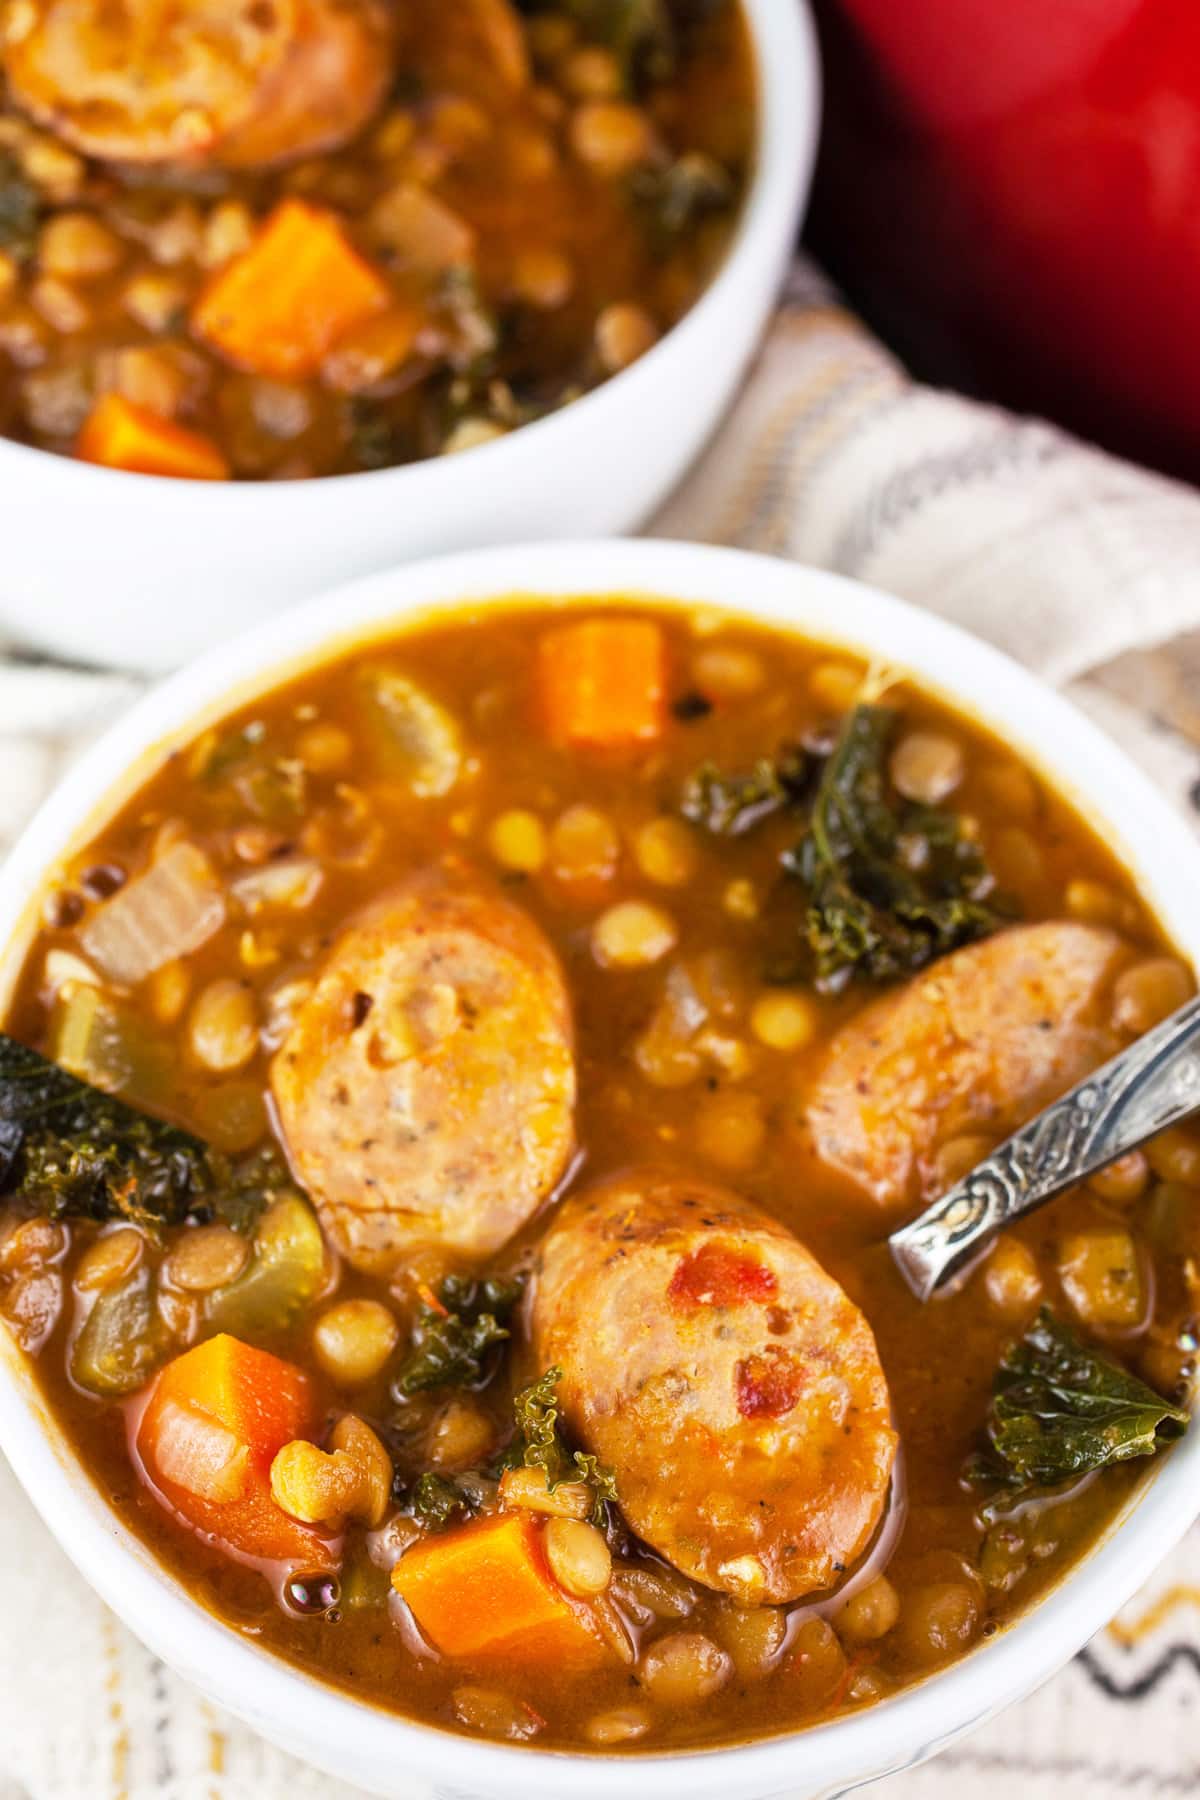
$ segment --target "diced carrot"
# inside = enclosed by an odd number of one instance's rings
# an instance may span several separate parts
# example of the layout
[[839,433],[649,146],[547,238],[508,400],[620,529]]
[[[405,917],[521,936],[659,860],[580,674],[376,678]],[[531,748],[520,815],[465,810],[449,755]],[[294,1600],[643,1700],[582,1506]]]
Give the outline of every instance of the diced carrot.
[[430,1643],[446,1657],[471,1661],[499,1659],[507,1665],[584,1666],[603,1661],[610,1653],[583,1608],[575,1608],[551,1579],[542,1551],[541,1526],[527,1513],[513,1512],[486,1519],[428,1538],[407,1551],[392,1571],[392,1583]]
[[136,405],[113,391],[97,400],[78,436],[74,452],[80,459],[95,464],[131,472],[210,481],[230,479],[230,468],[218,445],[206,435],[185,428],[142,406]]
[[282,1443],[302,1435],[315,1414],[315,1403],[310,1376],[296,1366],[260,1349],[248,1345],[227,1333],[221,1333],[175,1359],[163,1372],[158,1385],[158,1394],[194,1406],[208,1414],[249,1445],[251,1452],[269,1463]]
[[655,622],[619,617],[602,617],[556,628],[544,634],[539,644],[538,681],[543,716],[549,738],[557,744],[617,747],[652,741],[662,732],[666,687],[666,647],[662,631]]
[[382,275],[351,246],[334,215],[300,200],[288,199],[278,204],[247,249],[219,271],[197,301],[190,318],[193,331],[237,367],[269,376],[287,378],[313,374],[338,337],[388,305],[391,293]]
[[287,1441],[312,1435],[319,1417],[311,1379],[298,1367],[223,1333],[174,1358],[159,1374],[137,1432],[137,1449],[151,1482],[172,1510],[185,1522],[226,1549],[253,1558],[329,1566],[334,1559],[326,1540],[282,1511],[270,1494],[269,1471],[274,1456]]

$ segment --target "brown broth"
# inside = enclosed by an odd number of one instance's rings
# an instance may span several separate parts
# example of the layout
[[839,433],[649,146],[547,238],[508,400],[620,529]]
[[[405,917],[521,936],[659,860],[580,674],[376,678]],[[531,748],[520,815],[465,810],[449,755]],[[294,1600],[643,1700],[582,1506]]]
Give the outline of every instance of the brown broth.
[[[533,652],[547,613],[518,606],[462,613],[353,651],[238,710],[201,749],[176,751],[61,875],[61,891],[78,895],[86,868],[109,865],[132,877],[145,868],[159,832],[178,823],[229,875],[238,869],[237,832],[258,824],[226,775],[196,772],[248,725],[258,733],[254,756],[302,757],[303,735],[317,722],[338,727],[352,745],[345,768],[310,777],[300,816],[280,830],[282,842],[321,860],[326,880],[316,900],[290,924],[231,921],[188,961],[193,997],[209,981],[235,972],[268,1011],[268,992],[316,967],[344,921],[411,869],[452,850],[490,868],[489,826],[507,809],[527,808],[547,824],[581,801],[602,811],[621,833],[622,861],[612,878],[575,891],[548,872],[503,876],[507,893],[533,914],[562,958],[576,1011],[581,1158],[573,1182],[644,1161],[672,1164],[733,1186],[793,1230],[864,1311],[877,1337],[902,1442],[906,1510],[886,1571],[901,1597],[901,1624],[880,1641],[840,1647],[805,1622],[837,1608],[800,1602],[787,1629],[809,1652],[786,1651],[757,1680],[737,1675],[721,1693],[692,1708],[651,1706],[652,1726],[637,1746],[649,1750],[732,1742],[838,1714],[922,1675],[944,1658],[921,1646],[919,1612],[933,1586],[957,1581],[977,1596],[976,1643],[1034,1604],[1116,1518],[1138,1480],[1137,1466],[1108,1471],[1030,1519],[1024,1571],[1007,1587],[980,1581],[984,1534],[961,1468],[979,1440],[996,1365],[1019,1326],[987,1301],[985,1264],[953,1296],[922,1308],[906,1290],[882,1242],[888,1226],[831,1177],[798,1191],[790,1118],[823,1041],[878,991],[857,982],[836,998],[812,995],[820,1030],[810,1049],[785,1054],[754,1044],[747,1017],[775,920],[776,857],[797,832],[795,821],[771,821],[750,838],[723,843],[696,838],[696,868],[684,885],[656,888],[637,871],[630,845],[645,822],[674,812],[683,780],[704,761],[744,768],[788,739],[828,726],[859,663],[778,631],[668,608],[636,607],[659,620],[670,645],[672,698],[697,690],[695,656],[721,646],[755,658],[762,684],[688,723],[670,715],[661,741],[631,756],[586,755],[547,746],[532,698]],[[261,1576],[220,1554],[166,1515],[131,1472],[122,1407],[82,1394],[68,1374],[69,1304],[35,1365],[47,1399],[116,1512],[205,1607],[307,1672],[409,1716],[452,1725],[455,1689],[482,1682],[533,1706],[543,1722],[538,1744],[588,1749],[587,1720],[646,1698],[633,1671],[616,1663],[582,1678],[544,1670],[524,1681],[415,1658],[385,1605],[342,1605],[338,1623],[290,1616]],[[910,726],[951,736],[965,752],[964,781],[949,803],[974,820],[1025,921],[1067,917],[1067,885],[1087,880],[1108,893],[1112,918],[1138,953],[1170,953],[1131,876],[1068,802],[992,735],[906,682],[889,696]],[[1183,1377],[1187,1360],[1172,1348],[1191,1307],[1182,1261],[1198,1244],[1155,1238],[1155,1184],[1124,1209],[1078,1188],[1014,1230],[1035,1260],[1046,1298],[1066,1314],[1056,1259],[1063,1232],[1102,1223],[1128,1223],[1155,1272],[1156,1296],[1148,1327],[1106,1346],[1163,1386],[1165,1365]],[[736,1081],[714,1059],[685,1087],[655,1087],[630,1055],[660,999],[666,968],[721,948],[742,990],[720,1032],[749,1051],[751,1072]],[[476,770],[442,800],[418,800],[371,761],[359,682],[383,664],[401,670],[460,721]],[[263,1089],[269,1060],[262,1053],[230,1083],[203,1073],[183,1052],[181,1028],[154,1022],[148,986],[128,1002],[159,1052],[152,1091],[129,1095],[199,1130],[209,1130],[229,1087]],[[664,963],[628,972],[599,968],[589,946],[592,922],[615,899],[637,895],[664,907],[676,922],[679,946]],[[50,1046],[50,1015],[41,995],[46,952],[79,947],[75,924],[38,933],[9,1013],[8,1028],[29,1045]],[[763,1142],[738,1164],[704,1155],[705,1119],[729,1092],[752,1093],[762,1110]],[[727,1632],[731,1605],[697,1588],[687,1629]],[[387,1373],[351,1397],[367,1420],[388,1421]],[[764,904],[758,919],[731,917],[727,899],[733,881],[751,883]],[[308,1362],[310,1314],[267,1347]],[[388,1295],[385,1283],[343,1267],[337,1293]],[[511,1269],[544,1228],[543,1214],[497,1260]],[[499,1423],[507,1414],[510,1377],[481,1397]],[[360,1533],[351,1532],[351,1557],[365,1569]],[[92,1230],[76,1226],[73,1259]]]

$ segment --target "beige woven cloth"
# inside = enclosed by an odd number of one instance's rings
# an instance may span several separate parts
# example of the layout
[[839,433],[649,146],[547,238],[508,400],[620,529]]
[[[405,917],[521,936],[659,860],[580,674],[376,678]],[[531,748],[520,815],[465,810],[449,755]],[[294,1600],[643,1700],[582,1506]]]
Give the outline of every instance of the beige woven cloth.
[[[1063,685],[1130,749],[1184,808],[1200,774],[1200,637],[1183,635],[1200,626],[1200,496],[1075,444],[1049,428],[914,386],[804,266],[798,268],[753,375],[712,447],[653,527],[659,533],[742,545],[825,565],[890,589],[976,630]],[[0,1800],[353,1800],[352,1790],[303,1768],[215,1711],[138,1644],[84,1586],[0,1463]],[[1194,1534],[1119,1621],[1038,1695],[932,1763],[878,1785],[879,1800],[998,1800],[1019,1788],[1024,1800],[1086,1800],[1200,1793],[1200,1741],[1191,1723],[1200,1689],[1200,1535]],[[0,663],[0,853],[59,772],[138,691],[135,682],[13,659]],[[614,1800],[648,1800],[629,1764],[613,1781]],[[414,1779],[411,1800],[450,1800]],[[796,1794],[804,1795],[802,1748],[796,1751]]]

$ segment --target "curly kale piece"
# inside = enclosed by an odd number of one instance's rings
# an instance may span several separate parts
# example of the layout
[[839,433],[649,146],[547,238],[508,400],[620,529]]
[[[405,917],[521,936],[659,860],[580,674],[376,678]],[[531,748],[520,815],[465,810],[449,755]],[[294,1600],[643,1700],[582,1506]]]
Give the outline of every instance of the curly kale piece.
[[24,174],[16,158],[6,149],[0,152],[0,249],[22,259],[32,256],[41,210],[41,202],[37,189]]
[[967,1468],[971,1481],[1009,1491],[990,1510],[1003,1510],[1031,1496],[1131,1458],[1153,1455],[1183,1434],[1189,1422],[1189,1412],[1167,1400],[1116,1363],[1081,1342],[1044,1307],[1033,1325],[1007,1352],[996,1373],[993,1398],[986,1427],[987,1444]]
[[914,973],[938,956],[994,932],[1005,920],[1008,908],[995,897],[993,880],[978,846],[966,836],[956,815],[931,808],[897,805],[890,793],[886,759],[899,714],[887,706],[860,703],[849,714],[821,777],[807,830],[797,847],[784,856],[784,867],[807,891],[805,933],[820,987],[836,992],[856,975],[887,982]]
[[182,1221],[217,1218],[246,1236],[252,1234],[269,1203],[297,1189],[279,1154],[271,1148],[232,1160],[183,1129],[136,1110],[126,1102],[83,1081],[7,1035],[0,1032],[0,1198],[15,1200],[50,1218],[81,1217],[102,1222],[122,1218],[155,1234]]
[[431,1294],[415,1325],[412,1348],[397,1375],[393,1392],[399,1401],[422,1392],[443,1388],[479,1388],[491,1377],[495,1360],[489,1353],[510,1336],[508,1322],[521,1293],[520,1281],[491,1278],[478,1280],[452,1274],[444,1279],[436,1295]]
[[679,801],[682,815],[713,838],[739,840],[773,817],[807,811],[807,824],[800,841],[780,858],[784,872],[804,889],[807,901],[799,953],[784,951],[773,956],[768,980],[813,980],[826,991],[838,991],[856,976],[887,982],[916,972],[936,957],[994,931],[1010,916],[981,853],[954,813],[899,801],[890,787],[886,756],[900,714],[885,705],[861,704],[852,709],[833,744],[792,745],[746,770],[729,773],[708,762],[689,777]]
[[190,1209],[192,1218],[211,1216],[243,1236],[253,1236],[263,1214],[275,1201],[288,1196],[303,1199],[279,1151],[270,1148],[256,1151],[235,1161],[209,1149],[209,1160],[213,1185],[208,1194],[198,1194]]
[[281,829],[293,828],[303,813],[307,796],[307,773],[298,759],[277,754],[268,749],[268,729],[262,720],[253,720],[214,739],[197,772],[199,779],[211,788],[229,786],[254,816]]
[[370,395],[354,395],[346,402],[343,411],[343,428],[354,467],[365,470],[375,470],[397,466],[413,459],[413,448],[410,435],[395,419],[385,402]]
[[630,177],[629,194],[648,233],[651,248],[656,255],[665,255],[705,217],[731,210],[737,199],[738,189],[734,178],[716,159],[700,151],[686,152],[667,164],[642,167]]
[[152,1229],[181,1222],[199,1205],[211,1205],[219,1174],[206,1144],[179,1128],[141,1113],[123,1101],[83,1082],[5,1034],[0,1034],[0,1195],[22,1201],[49,1217],[124,1218]]
[[725,773],[709,762],[687,780],[680,801],[681,814],[691,823],[714,836],[724,838],[743,837],[769,818],[801,804],[810,790],[816,767],[814,759],[802,748],[788,746],[774,759],[762,758],[748,771]]
[[730,4],[730,0],[515,0],[518,10],[529,15],[556,8],[574,18],[585,38],[610,48],[618,59],[627,91],[636,95],[652,84],[668,81],[675,75],[693,37]]
[[442,1530],[460,1516],[472,1517],[477,1509],[471,1488],[463,1479],[426,1470],[404,1494],[402,1502],[405,1511],[429,1530]]
[[647,84],[669,80],[677,68],[679,49],[673,8],[668,0],[566,0],[565,10],[574,17],[586,37],[607,47],[616,56],[627,91],[638,94]]
[[606,1520],[608,1504],[619,1504],[615,1475],[593,1455],[568,1448],[560,1426],[557,1386],[563,1377],[563,1369],[554,1365],[514,1397],[514,1437],[498,1462],[498,1468],[532,1467],[544,1470],[550,1490],[565,1482],[584,1483],[593,1493],[592,1519],[601,1526]]

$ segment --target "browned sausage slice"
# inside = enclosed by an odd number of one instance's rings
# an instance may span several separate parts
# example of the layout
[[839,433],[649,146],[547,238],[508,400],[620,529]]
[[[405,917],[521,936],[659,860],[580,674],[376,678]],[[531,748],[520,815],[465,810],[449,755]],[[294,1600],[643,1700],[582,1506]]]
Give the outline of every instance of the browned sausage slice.
[[956,1136],[980,1132],[1000,1139],[1087,1075],[1119,1047],[1110,1023],[1110,987],[1127,949],[1110,931],[1079,924],[1052,922],[1016,927],[956,952],[863,1010],[833,1037],[800,1101],[800,1132],[806,1151],[881,1209],[901,1214],[934,1193],[936,1149]]
[[575,1083],[570,1006],[561,970],[551,947],[528,914],[485,888],[456,884],[427,872],[388,895],[344,933],[273,1063],[271,1079],[282,1132],[297,1175],[310,1191],[331,1238],[357,1267],[386,1270],[413,1243],[436,1243],[471,1259],[492,1254],[524,1223],[559,1179],[572,1153]]
[[13,101],[78,149],[99,158],[137,163],[217,163],[230,167],[266,166],[326,150],[347,140],[366,123],[386,93],[394,69],[392,21],[386,0],[24,0],[13,16],[3,55]]
[[896,1446],[885,1380],[869,1325],[839,1286],[789,1232],[733,1192],[671,1174],[636,1170],[567,1200],[542,1246],[533,1292],[531,1326],[540,1366],[562,1368],[560,1394],[568,1421],[587,1449],[615,1470],[622,1510],[634,1531],[683,1573],[744,1600],[784,1602],[830,1587],[864,1553],[884,1512]]

